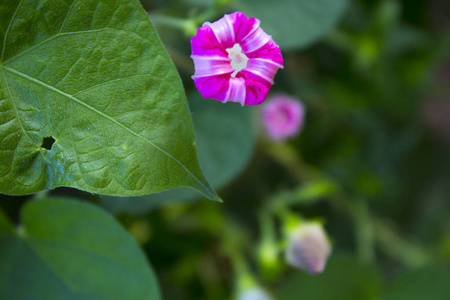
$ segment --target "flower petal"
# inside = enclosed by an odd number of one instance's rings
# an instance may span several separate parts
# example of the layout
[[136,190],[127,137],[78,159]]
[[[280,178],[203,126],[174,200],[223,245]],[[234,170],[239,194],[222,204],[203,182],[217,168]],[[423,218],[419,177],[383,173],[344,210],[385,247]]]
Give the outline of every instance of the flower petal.
[[194,61],[195,67],[195,74],[191,77],[194,79],[201,77],[215,76],[220,75],[226,74],[230,74],[234,72],[234,70],[231,66],[231,61],[228,57],[218,56],[207,56],[191,55],[191,57]]
[[255,51],[259,49],[272,39],[272,37],[264,32],[259,26],[260,25],[260,21],[258,19],[254,19],[257,21],[253,24],[253,27],[247,35],[242,38],[239,42],[240,45],[244,53],[250,53]]
[[224,100],[222,101],[225,103],[229,101],[241,103],[242,107],[245,103],[246,97],[246,88],[245,79],[241,77],[230,77],[228,90]]
[[273,79],[279,68],[282,68],[283,66],[269,59],[259,58],[250,58],[245,69],[246,71],[251,73],[254,75],[258,76],[266,81],[271,85],[275,84],[274,83]]
[[215,35],[218,41],[226,48],[232,48],[235,43],[235,33],[233,24],[234,22],[233,18],[229,15],[225,15],[222,19],[212,23],[206,21],[203,25],[211,28]]

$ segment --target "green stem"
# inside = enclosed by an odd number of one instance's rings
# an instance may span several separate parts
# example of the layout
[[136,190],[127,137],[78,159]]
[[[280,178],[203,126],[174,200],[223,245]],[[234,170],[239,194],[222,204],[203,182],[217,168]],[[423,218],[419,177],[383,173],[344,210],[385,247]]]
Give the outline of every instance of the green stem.
[[286,143],[268,143],[264,145],[264,148],[268,154],[289,171],[289,172],[298,182],[302,182],[308,179],[309,175],[305,171],[305,165],[302,161],[297,152],[293,147]]
[[357,248],[357,253],[359,258],[361,262],[369,264],[373,263],[375,259],[375,231],[373,223],[368,206],[367,202],[365,200],[361,199],[352,207],[350,211],[353,215]]
[[273,217],[268,211],[264,210],[259,213],[259,220],[261,236],[258,248],[259,263],[262,273],[267,281],[273,281],[278,278],[278,276],[281,270],[281,265],[279,261],[279,244],[277,241],[275,226],[274,222]]
[[421,266],[428,263],[432,260],[432,256],[427,253],[424,249],[406,240],[401,237],[388,225],[380,220],[375,220],[376,232],[376,237],[382,251],[386,254],[394,258],[408,266],[412,267],[416,267]]

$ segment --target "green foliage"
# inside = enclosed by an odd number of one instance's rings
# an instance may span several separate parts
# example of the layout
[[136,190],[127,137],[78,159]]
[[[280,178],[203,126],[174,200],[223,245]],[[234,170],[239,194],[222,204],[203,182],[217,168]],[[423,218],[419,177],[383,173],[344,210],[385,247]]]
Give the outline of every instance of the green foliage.
[[324,273],[314,277],[305,273],[297,273],[288,278],[279,288],[277,295],[278,299],[289,300],[295,300],[300,298],[306,300],[368,300],[375,299],[382,287],[382,279],[380,270],[375,266],[362,265],[357,259],[349,256],[341,256],[335,255],[328,264]]
[[75,201],[52,198],[48,198],[30,202],[22,209],[22,225],[15,234],[4,235],[0,237],[0,298],[5,300],[14,299],[56,300],[65,299],[118,299],[141,299],[156,300],[160,299],[157,282],[145,257],[133,239],[114,219],[93,205]]
[[293,50],[309,46],[321,38],[331,30],[342,16],[348,4],[349,0],[317,0],[313,1],[307,0],[284,0],[280,1],[264,0],[242,0],[237,3],[237,8],[245,13],[249,16],[253,16],[261,20],[261,26],[268,34],[272,35],[275,41],[282,49],[289,50]]
[[383,300],[420,300],[424,299],[445,300],[450,298],[450,269],[447,267],[438,267],[431,266],[423,268],[408,271],[400,275],[389,287],[384,297],[380,298]]
[[182,86],[176,71],[147,16],[136,0],[96,1],[92,0],[66,1],[44,1],[19,0],[2,2],[0,6],[0,46],[2,50],[0,60],[0,136],[2,140],[0,156],[0,192],[21,195],[62,186],[70,186],[93,193],[126,196],[147,194],[179,186],[190,186],[212,199],[219,199],[205,179],[198,165],[193,129]]
[[[162,39],[164,46],[136,0],[20,0],[0,0],[0,191],[18,195],[59,186],[72,186],[95,194],[60,187],[47,194],[76,196],[82,201],[93,201],[115,213],[121,213],[117,219],[142,246],[142,251],[116,221],[90,204],[42,196],[0,196],[0,299],[26,299],[162,299],[146,256],[156,270],[164,299],[190,300],[235,299],[242,288],[259,286],[280,300],[301,299],[384,300],[449,299],[450,225],[450,132],[448,123],[450,24],[447,0],[335,0],[300,1],[236,0],[141,0]],[[261,20],[261,26],[281,46],[285,68],[278,73],[271,91],[285,93],[302,101],[307,113],[300,135],[284,142],[274,142],[263,136],[258,107],[200,99],[191,78],[193,71],[189,39],[203,22],[213,22],[236,9]],[[289,225],[314,221],[322,224],[334,248],[324,273],[313,277],[291,267],[284,259],[290,242],[285,231]],[[215,199],[200,170],[198,161],[214,188],[219,189],[225,203],[192,201],[200,196],[186,185]],[[189,98],[190,112],[172,60],[178,69]],[[139,197],[112,197],[96,194],[136,195],[167,190]],[[194,129],[199,157],[194,142]]]

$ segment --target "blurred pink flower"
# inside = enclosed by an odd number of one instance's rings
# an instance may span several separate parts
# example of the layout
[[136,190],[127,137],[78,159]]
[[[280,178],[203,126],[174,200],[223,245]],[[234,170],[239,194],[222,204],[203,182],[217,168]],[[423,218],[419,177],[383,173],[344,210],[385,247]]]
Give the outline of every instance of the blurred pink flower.
[[197,88],[203,97],[226,102],[230,101],[250,105],[255,105],[264,101],[270,88],[274,83],[273,79],[279,68],[283,68],[283,60],[279,46],[259,27],[260,21],[252,17],[248,19],[243,12],[236,12],[225,16],[214,23],[206,22],[198,30],[197,35],[191,39],[192,55],[195,67],[195,73],[192,77]]
[[288,264],[296,268],[304,269],[311,274],[315,275],[323,272],[328,258],[331,253],[331,246],[322,225],[317,223],[302,223],[291,230],[288,237],[288,244],[286,252],[286,260]]
[[283,94],[277,94],[272,97],[262,108],[261,114],[263,125],[265,128],[268,135],[275,140],[283,140],[289,137],[295,136],[300,130],[304,121],[304,108],[301,102],[296,99]]

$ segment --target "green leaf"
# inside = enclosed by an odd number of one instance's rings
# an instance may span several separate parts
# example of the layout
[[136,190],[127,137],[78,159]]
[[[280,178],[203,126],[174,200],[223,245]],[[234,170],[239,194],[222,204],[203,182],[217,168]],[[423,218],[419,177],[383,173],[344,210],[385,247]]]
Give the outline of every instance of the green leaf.
[[389,287],[385,296],[380,299],[384,300],[420,300],[424,299],[443,300],[450,299],[450,271],[448,267],[437,267],[430,266],[420,269],[407,271],[399,276]]
[[156,279],[143,254],[134,240],[113,218],[91,204],[68,200],[47,198],[48,199],[29,202],[22,211],[23,228],[20,229],[18,235],[0,237],[0,299],[67,300],[106,300],[141,299],[156,300],[161,299]]
[[192,123],[180,78],[145,12],[136,0],[11,0],[0,2],[0,136],[2,141],[0,150],[0,193],[21,195],[62,186],[68,186],[98,194],[130,196],[157,192],[179,186],[188,186],[198,190],[211,199],[218,199],[199,168]]
[[304,272],[300,272],[288,278],[283,283],[278,290],[278,299],[289,300],[295,300],[299,299],[306,300],[371,300],[376,298],[381,289],[381,273],[375,266],[363,265],[355,258],[347,256],[333,256],[322,274],[316,276],[312,276]]
[[237,6],[238,10],[243,11],[249,17],[253,16],[261,21],[261,27],[267,33],[273,36],[274,41],[284,50],[292,50],[308,46],[324,36],[335,26],[347,7],[349,0],[285,0],[281,1],[265,0],[241,0]]
[[[252,108],[230,103],[225,105],[218,101],[205,100],[197,91],[189,97],[189,104],[192,114],[201,166],[215,189],[220,189],[229,183],[239,175],[250,160],[253,153],[256,136],[256,130],[252,123]],[[102,204],[114,213],[128,213],[136,215],[144,214],[150,210],[164,204],[186,202],[198,199],[199,194],[185,188],[176,188],[161,193],[137,197],[122,198],[112,197],[101,197]]]

